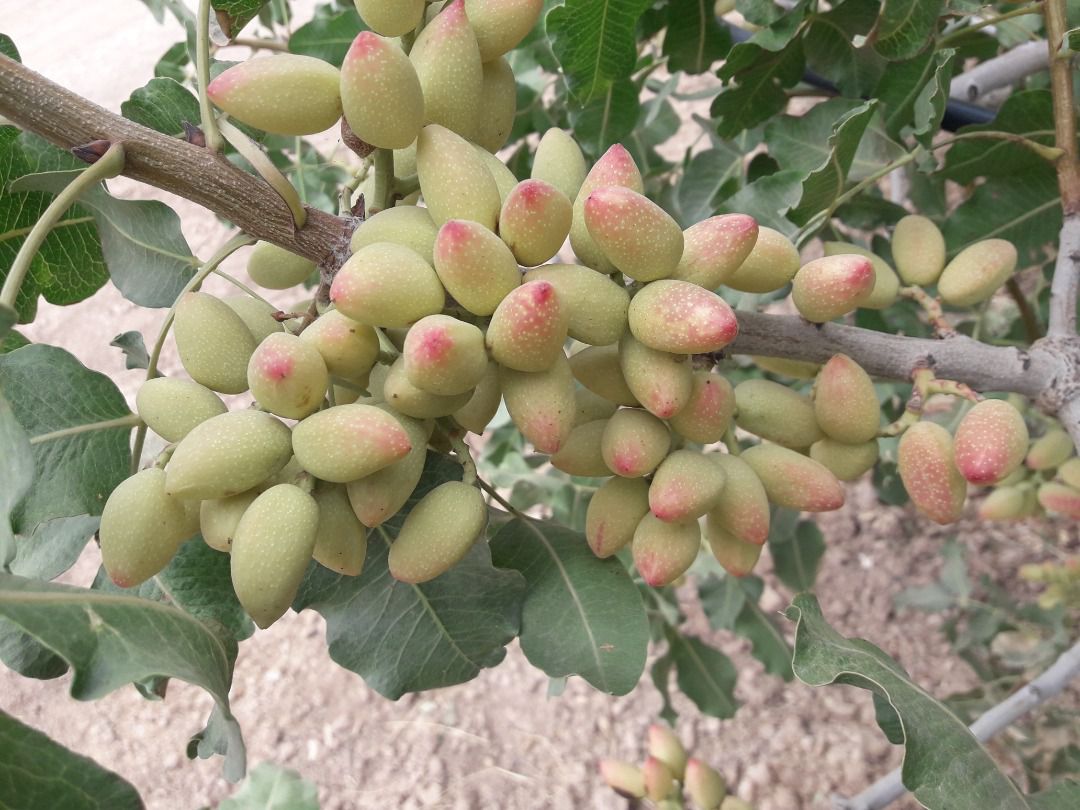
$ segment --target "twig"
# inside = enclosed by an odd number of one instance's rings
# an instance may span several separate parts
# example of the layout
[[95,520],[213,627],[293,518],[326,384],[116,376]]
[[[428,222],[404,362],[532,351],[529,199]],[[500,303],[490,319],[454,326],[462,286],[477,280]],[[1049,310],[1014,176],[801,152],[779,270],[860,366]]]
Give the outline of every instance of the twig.
[[1076,114],[1074,104],[1071,61],[1054,58],[1062,43],[1066,28],[1065,0],[1046,0],[1044,15],[1048,37],[1047,42],[1050,64],[1051,88],[1055,126],[1055,142],[1064,153],[1056,164],[1064,218],[1059,240],[1058,253],[1052,282],[1048,334],[1052,336],[1076,336],[1078,278],[1080,280],[1080,156],[1077,144]]
[[515,507],[498,493],[496,489],[490,484],[478,477],[477,484],[481,489],[485,491],[498,503],[505,509],[519,519],[527,519],[527,516]]
[[206,148],[215,153],[222,152],[223,142],[208,94],[210,49],[209,32],[209,19],[211,11],[211,0],[200,0],[198,15],[195,25],[196,29],[196,70],[202,130],[205,136]]
[[[986,16],[960,28],[940,39],[937,45],[939,49],[949,46],[958,39],[971,32],[995,25],[999,23],[1016,17],[1040,13],[1043,5],[1042,0],[999,14]],[[972,20],[972,16],[965,19]]]
[[1011,277],[1006,283],[1006,289],[1016,305],[1025,329],[1025,335],[1030,343],[1034,343],[1043,336],[1042,330],[1035,312],[1028,301],[1015,277]]
[[[1060,694],[1071,681],[1080,675],[1080,641],[1058,658],[1050,667],[1034,680],[979,717],[970,727],[972,734],[981,742],[987,741],[1035,708]],[[868,789],[851,799],[838,798],[833,801],[837,810],[879,810],[902,796],[907,792],[901,781],[901,770],[897,769],[872,785]]]
[[950,98],[970,103],[994,89],[1010,85],[1027,76],[1047,68],[1047,44],[1045,40],[1038,40],[1020,45],[999,56],[980,63],[970,70],[955,77],[950,84]]
[[900,289],[899,294],[903,297],[908,298],[919,304],[926,314],[930,324],[938,337],[952,336],[956,332],[945,316],[939,299],[930,295],[919,286],[908,286]]

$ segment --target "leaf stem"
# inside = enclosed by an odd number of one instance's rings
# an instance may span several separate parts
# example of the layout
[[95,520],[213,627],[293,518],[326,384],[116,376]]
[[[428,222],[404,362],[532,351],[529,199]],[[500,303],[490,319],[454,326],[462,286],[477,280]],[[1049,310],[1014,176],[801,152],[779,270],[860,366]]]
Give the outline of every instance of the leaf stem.
[[79,425],[42,434],[30,438],[29,443],[35,445],[86,433],[95,431],[138,426],[143,424],[138,415],[130,414],[126,416],[113,419]]
[[[157,367],[164,344],[173,324],[177,305],[185,294],[197,288],[206,277],[216,270],[219,265],[229,256],[242,247],[253,244],[257,241],[254,237],[241,233],[233,237],[214,253],[186,285],[168,311],[150,354],[145,380],[149,380],[157,375]],[[132,473],[137,472],[145,440],[146,424],[140,424],[137,429],[132,454]]]
[[196,68],[202,130],[205,137],[206,147],[213,152],[222,152],[223,142],[208,94],[210,53],[209,24],[211,9],[211,0],[200,0],[198,15],[196,22]]
[[0,291],[0,307],[7,307],[14,311],[17,296],[35,257],[48,235],[62,216],[84,192],[103,180],[115,177],[124,169],[125,151],[122,143],[116,142],[109,146],[103,156],[76,176],[55,198],[33,226],[19,250]]
[[937,44],[937,49],[947,47],[957,40],[962,38],[965,34],[985,28],[1016,17],[1040,13],[1044,10],[1042,0],[1037,1],[1000,14],[984,17],[978,21],[962,27],[940,39]]
[[279,307],[265,298],[245,284],[231,275],[222,271],[218,268],[214,268],[213,274],[218,276],[226,280],[243,291],[251,297],[271,307],[274,312],[279,312]]
[[373,213],[386,209],[391,206],[391,198],[394,188],[394,159],[393,150],[387,149],[377,149],[374,154],[375,185],[373,195],[373,205],[368,208]]
[[470,485],[476,485],[478,478],[477,468],[473,458],[471,449],[464,439],[461,428],[454,423],[449,417],[437,420],[439,426],[453,450],[459,462],[463,468],[463,482]]
[[527,519],[526,515],[515,507],[498,493],[496,489],[490,484],[478,477],[476,482],[479,487],[490,495],[492,499],[498,503],[505,509],[519,519]]
[[263,150],[241,131],[222,118],[218,123],[222,135],[252,166],[261,177],[269,184],[288,207],[291,213],[295,227],[298,231],[306,225],[307,213],[298,191],[277,168]]

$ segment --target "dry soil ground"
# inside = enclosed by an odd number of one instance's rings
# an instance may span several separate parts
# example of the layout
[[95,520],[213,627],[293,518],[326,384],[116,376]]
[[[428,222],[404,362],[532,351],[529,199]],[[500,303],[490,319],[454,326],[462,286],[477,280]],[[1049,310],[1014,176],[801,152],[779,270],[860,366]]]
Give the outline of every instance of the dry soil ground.
[[[597,757],[640,758],[644,731],[659,710],[660,700],[646,677],[631,697],[610,698],[573,679],[560,698],[547,698],[547,679],[512,646],[505,664],[462,686],[387,702],[327,658],[320,616],[291,614],[242,646],[233,693],[235,711],[245,728],[251,764],[269,760],[295,769],[316,783],[326,810],[438,807],[517,810],[624,807],[594,776]],[[735,658],[740,674],[737,696],[743,706],[732,721],[703,718],[683,699],[677,731],[701,756],[719,766],[737,793],[763,810],[827,808],[831,793],[853,794],[900,762],[900,753],[877,731],[868,694],[844,687],[814,689],[768,677],[740,639],[710,633],[700,614],[690,629],[710,638]],[[901,662],[918,682],[940,696],[973,685],[973,674],[947,649],[938,632],[940,618],[894,608],[893,597],[906,586],[930,581],[940,568],[939,550],[948,534],[902,509],[881,507],[866,486],[853,489],[848,507],[822,521],[829,547],[818,589],[826,615],[842,633],[870,638]],[[149,703],[127,688],[89,705],[68,698],[68,678],[34,683],[0,670],[0,707],[133,781],[152,810],[186,810],[215,803],[228,793],[217,761],[189,763],[182,754],[189,735],[201,727],[210,708],[206,695],[179,682],[171,685],[164,703]],[[0,0],[0,27],[14,37],[27,64],[112,110],[149,76],[155,60],[181,35],[177,25],[156,26],[139,0],[37,0]],[[124,371],[121,354],[106,345],[119,332],[134,329],[153,335],[161,313],[135,311],[116,295],[105,291],[66,311],[43,305],[38,322],[24,331],[30,338],[63,346],[92,367],[110,374],[131,398],[140,373]],[[1018,564],[1043,558],[1041,537],[1050,534],[1076,551],[1077,529],[1037,524],[1005,533],[961,526],[959,533],[977,569],[1013,585]],[[175,205],[194,253],[207,256],[226,231],[212,216],[181,200],[118,180],[113,189],[130,196],[155,196]],[[790,595],[779,589],[766,558],[766,610],[780,611]],[[68,577],[88,584],[98,564],[91,549]],[[241,257],[226,266],[241,269]]]

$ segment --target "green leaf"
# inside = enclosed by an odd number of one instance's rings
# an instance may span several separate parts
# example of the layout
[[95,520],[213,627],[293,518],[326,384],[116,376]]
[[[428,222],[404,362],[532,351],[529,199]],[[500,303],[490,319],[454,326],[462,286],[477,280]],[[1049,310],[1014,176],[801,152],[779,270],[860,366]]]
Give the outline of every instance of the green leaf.
[[730,138],[769,119],[786,107],[788,99],[785,89],[796,84],[802,78],[805,62],[801,41],[796,40],[777,52],[753,43],[754,39],[733,47],[730,57],[721,70],[721,75],[732,64],[740,48],[749,48],[741,53],[740,61],[746,67],[730,75],[736,84],[729,86],[714,99],[710,112],[712,117],[718,119],[717,132],[721,137]]
[[828,11],[811,16],[803,43],[808,67],[818,74],[826,76],[838,86],[842,95],[853,99],[870,95],[886,66],[885,61],[868,45],[856,48],[853,44],[853,38],[867,35],[875,22],[880,4],[877,0],[847,0]]
[[934,49],[930,49],[910,60],[891,63],[883,74],[874,92],[884,115],[885,132],[892,138],[900,138],[903,128],[913,122],[915,103],[927,82],[933,79],[934,73],[938,66]]
[[799,204],[788,213],[788,217],[798,224],[805,223],[815,214],[828,208],[844,190],[848,174],[861,140],[874,114],[876,102],[868,101],[842,114],[834,123],[826,143],[828,153],[824,160],[804,177]]
[[[77,359],[62,349],[42,344],[34,344],[0,357],[0,384],[19,423],[31,438],[63,429],[128,416],[129,412],[124,397],[108,377],[85,368]],[[110,492],[129,474],[130,458],[129,437],[131,428],[114,428],[79,434],[40,443],[33,447],[34,462],[37,472],[33,486],[15,514],[14,529],[21,534],[31,532],[41,521],[84,514],[99,515]]]
[[319,810],[318,791],[314,784],[306,780],[296,771],[265,762],[255,767],[235,793],[218,805],[218,810]]
[[750,134],[745,131],[732,140],[719,142],[712,148],[698,153],[692,157],[678,184],[677,193],[680,222],[685,228],[712,216],[716,209],[716,202],[728,185],[737,185],[741,177],[746,153],[749,149]]
[[659,693],[662,701],[662,707],[659,713],[660,718],[664,720],[674,727],[678,715],[671,700],[670,689],[670,676],[674,663],[670,653],[666,653],[654,661],[650,669],[650,677]]
[[762,611],[758,603],[763,589],[763,582],[757,577],[738,578],[726,576],[721,578],[711,577],[698,588],[703,608],[713,628],[730,630],[750,641],[752,654],[765,666],[766,671],[788,682],[794,678],[791,667],[792,649],[773,620]]
[[773,24],[785,13],[785,9],[771,0],[736,0],[735,7],[746,20],[756,26],[767,26]]
[[1030,807],[1034,810],[1072,810],[1080,805],[1080,781],[1073,779],[1065,779],[1049,788],[1031,796],[1029,800]]
[[4,570],[15,557],[17,552],[12,526],[12,516],[20,502],[32,486],[35,475],[35,462],[29,438],[17,419],[15,412],[4,396],[0,386],[0,448],[4,448],[0,460],[0,570]]
[[770,532],[769,547],[773,559],[776,574],[785,585],[793,591],[805,591],[813,588],[825,549],[823,536],[816,523],[809,521],[801,521],[791,537],[779,540]]
[[[146,307],[170,307],[194,274],[200,261],[192,255],[181,230],[179,218],[173,210],[162,202],[145,200],[120,200],[98,186],[81,196],[80,203],[92,212],[99,230],[101,247],[112,280],[124,297],[136,304]],[[22,177],[12,186],[18,190],[47,191],[55,195],[73,179],[74,172],[47,172]]]
[[0,338],[0,354],[5,354],[27,345],[30,345],[30,341],[20,333],[15,331],[10,331]]
[[[966,185],[981,176],[995,176],[1021,174],[1045,169],[1047,162],[1031,150],[1019,144],[1007,141],[976,138],[956,143],[948,149],[940,175]],[[1008,96],[990,123],[962,127],[957,134],[965,134],[983,131],[996,131],[1013,133],[1046,146],[1054,146],[1054,128],[1052,98],[1049,90],[1030,90],[1012,93]]]
[[46,583],[0,574],[0,615],[64,659],[75,671],[70,694],[78,700],[95,700],[126,684],[159,676],[174,677],[207,690],[230,723],[231,740],[225,766],[226,778],[233,782],[243,777],[245,753],[239,725],[230,717],[228,695],[232,677],[232,663],[226,643],[203,623],[181,610],[139,598]]
[[900,667],[876,646],[861,639],[847,639],[826,624],[816,597],[808,594],[797,595],[785,615],[796,624],[794,671],[800,680],[814,687],[836,683],[867,689],[884,697],[900,717],[906,749],[902,770],[903,783],[920,803],[928,807],[955,810],[979,810],[990,807],[1000,810],[1026,810],[1029,806],[1014,784],[998,768],[995,762],[958,717],[909,679]]
[[723,719],[733,717],[738,706],[734,696],[734,690],[737,674],[733,664],[726,655],[696,638],[681,634],[673,628],[669,628],[667,634],[670,655],[676,669],[676,680],[680,689],[704,714]]
[[1061,47],[1058,54],[1063,54],[1069,51],[1080,52],[1080,26],[1069,30],[1064,33]]
[[595,159],[605,152],[609,147],[630,135],[638,119],[638,89],[631,81],[623,79],[610,84],[589,103],[570,109],[570,121],[577,140],[586,154]]
[[875,721],[891,744],[901,746],[904,742],[904,733],[902,721],[899,715],[886,698],[875,692],[873,696],[873,703],[875,711]]
[[[29,272],[21,287],[16,303],[19,321],[25,323],[33,321],[39,296],[56,305],[67,305],[79,302],[93,294],[109,280],[92,214],[82,204],[76,204],[59,219],[32,260]],[[51,202],[52,195],[36,192],[16,193],[8,187],[14,180],[43,168],[40,164],[47,160],[49,167],[74,168],[79,164],[68,154],[54,147],[28,154],[24,147],[32,136],[23,136],[13,127],[0,127],[0,209],[0,281],[5,278],[26,236]],[[9,313],[0,312],[0,326],[11,317]]]
[[923,87],[916,98],[913,107],[913,132],[917,140],[926,148],[930,149],[934,137],[939,130],[949,98],[950,83],[952,76],[952,68],[956,53],[955,49],[945,49],[935,52],[931,65],[933,70],[930,79]]
[[799,228],[784,215],[800,198],[802,191],[803,173],[798,171],[782,171],[764,176],[747,185],[735,194],[723,201],[719,208],[721,212],[743,213],[753,216],[760,225],[770,227],[781,232],[790,238],[794,236]]
[[119,335],[112,340],[109,345],[121,349],[125,357],[125,369],[147,369],[149,364],[149,357],[142,334],[136,331],[129,331]]
[[21,57],[14,42],[10,36],[0,33],[0,53],[12,59],[17,62],[21,62]]
[[184,135],[183,122],[196,123],[200,122],[200,112],[197,98],[185,87],[173,78],[158,77],[153,79],[146,85],[134,91],[128,99],[121,104],[121,112],[125,118],[170,136],[179,137]]
[[1062,223],[1060,200],[1055,171],[1048,164],[1022,174],[990,177],[976,188],[972,195],[953,211],[944,222],[943,230],[949,255],[954,255],[967,246],[982,239],[1000,238],[1012,241],[1018,250],[1020,267],[1043,261],[1045,246],[1055,242]]
[[518,570],[525,578],[527,585],[521,620],[520,646],[530,662],[552,677],[577,674],[605,693],[623,695],[634,689],[644,669],[648,642],[648,624],[642,600],[627,571],[617,558],[600,559],[594,556],[581,534],[548,522],[517,518],[501,528],[490,543],[495,566]]
[[63,574],[75,563],[98,528],[101,519],[87,515],[80,515],[47,521],[39,524],[31,535],[20,537],[16,543],[16,555],[10,566],[11,573],[24,577],[49,581]]
[[45,808],[62,808],[66,810],[140,810],[145,807],[134,787],[118,775],[103,768],[91,759],[74,753],[33,728],[0,711],[0,748],[5,754],[0,760],[0,806],[8,810],[41,810]]
[[493,568],[487,544],[478,542],[464,560],[442,576],[418,586],[400,582],[390,576],[387,561],[389,547],[407,513],[423,495],[442,482],[461,478],[461,467],[442,456],[431,454],[424,475],[403,511],[369,535],[367,556],[362,574],[356,577],[343,576],[316,565],[311,567],[294,603],[294,610],[314,609],[326,618],[329,654],[336,663],[360,675],[370,687],[393,700],[406,693],[453,685],[473,679],[482,669],[499,665],[505,654],[505,647],[518,633],[524,584],[518,573]]
[[99,570],[92,587],[102,592],[137,596],[147,600],[175,606],[211,626],[219,625],[226,630],[231,638],[241,641],[251,637],[255,627],[240,604],[232,587],[230,559],[229,555],[210,548],[197,534],[182,545],[167,567],[135,589],[121,589],[113,584],[103,568]]
[[233,39],[240,33],[241,29],[257,15],[267,0],[212,0],[211,4],[216,13],[217,22],[228,39]]
[[0,617],[0,661],[8,668],[24,677],[42,680],[54,679],[65,674],[68,668],[64,661],[16,626]]
[[731,45],[731,38],[727,28],[720,24],[714,11],[714,3],[709,0],[670,0],[667,11],[667,29],[664,37],[663,54],[669,58],[668,67],[671,71],[683,71],[689,74],[699,74],[708,71],[712,64],[725,56]]
[[183,82],[187,76],[186,66],[191,62],[187,43],[182,41],[174,44],[164,53],[154,67],[154,77],[171,78],[178,82]]
[[359,33],[367,28],[354,7],[332,14],[317,13],[311,21],[300,27],[289,38],[289,50],[293,53],[315,57],[336,65],[342,64],[352,42]]
[[877,36],[874,46],[878,53],[892,61],[907,59],[919,53],[930,43],[936,30],[938,18],[945,6],[944,0],[885,0],[877,28]]
[[635,31],[638,19],[651,4],[651,0],[567,0],[566,4],[552,8],[546,17],[546,26],[552,49],[566,77],[570,91],[580,104],[585,105],[604,94],[609,86],[618,79],[628,78],[632,72],[637,58]]

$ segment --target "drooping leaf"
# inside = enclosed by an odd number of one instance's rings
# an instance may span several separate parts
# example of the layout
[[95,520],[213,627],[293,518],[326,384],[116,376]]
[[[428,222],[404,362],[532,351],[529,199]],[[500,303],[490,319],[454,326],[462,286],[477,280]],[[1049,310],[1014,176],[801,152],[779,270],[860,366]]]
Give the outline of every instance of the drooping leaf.
[[568,0],[565,4],[551,9],[546,16],[546,27],[553,51],[566,77],[571,92],[580,104],[585,105],[602,96],[613,82],[630,76],[637,58],[635,32],[638,19],[650,4],[650,0]]
[[[178,215],[162,202],[150,200],[122,200],[114,197],[99,186],[81,196],[79,203],[91,211],[97,224],[101,247],[111,278],[124,297],[136,304],[147,307],[170,307],[193,275],[200,262],[192,254],[182,233]],[[56,195],[73,179],[74,172],[55,171],[23,176],[12,186],[17,190],[46,191]]]
[[0,446],[3,450],[0,460],[0,570],[4,569],[15,558],[17,551],[12,525],[12,516],[20,502],[32,486],[35,474],[34,458],[30,440],[0,388]]
[[674,663],[670,653],[665,653],[664,655],[656,659],[650,668],[650,676],[661,697],[662,705],[659,716],[673,727],[678,715],[671,700],[670,687],[670,676]]
[[926,48],[933,38],[939,16],[945,5],[944,0],[885,0],[877,28],[877,36],[874,47],[882,56],[894,61],[910,58]]
[[804,41],[807,65],[810,69],[834,81],[841,93],[851,99],[869,96],[885,68],[886,61],[870,46],[855,47],[853,40],[868,33],[876,20],[880,4],[877,0],[847,0],[827,11],[810,17]]
[[158,77],[153,79],[143,87],[135,90],[129,98],[121,104],[121,113],[130,120],[170,136],[179,137],[184,134],[183,122],[196,123],[200,122],[200,112],[197,98],[175,78]]
[[[949,148],[945,155],[944,166],[939,174],[966,185],[981,176],[1018,175],[1046,169],[1046,161],[1031,150],[1019,144],[1005,140],[978,139],[959,142]],[[984,131],[995,131],[1013,133],[1046,146],[1054,145],[1054,128],[1052,99],[1049,90],[1030,90],[1012,93],[1006,99],[990,123],[962,127],[957,134],[966,134]]]
[[210,548],[197,534],[182,545],[167,567],[135,589],[121,589],[113,584],[103,569],[99,570],[92,587],[103,592],[138,596],[144,599],[174,606],[211,625],[221,625],[236,642],[246,639],[254,633],[254,626],[237,599],[232,586],[230,559],[229,555]]
[[1036,167],[1023,174],[990,177],[975,189],[972,195],[953,211],[945,221],[943,229],[949,255],[954,255],[968,245],[986,238],[1008,239],[1016,246],[1020,259],[1020,268],[1043,260],[1045,246],[1056,241],[1061,225],[1061,208],[1056,176],[1052,167],[1048,165]]
[[38,525],[31,535],[20,537],[16,542],[16,555],[10,566],[11,573],[25,577],[48,581],[56,578],[69,569],[75,563],[98,528],[101,519],[86,514],[46,521]]
[[[0,388],[7,397],[16,418],[31,439],[64,429],[128,416],[129,412],[123,396],[112,381],[104,375],[89,370],[67,351],[47,345],[35,344],[0,357]],[[130,462],[129,426],[81,433],[39,443],[32,447],[36,473],[33,486],[15,513],[14,528],[20,534],[31,532],[41,521],[84,514],[99,515],[110,492],[128,475]]]
[[521,647],[529,661],[553,678],[576,673],[602,692],[619,695],[629,693],[637,683],[645,666],[649,627],[640,595],[623,565],[616,558],[596,559],[581,534],[547,522],[519,518],[506,524],[491,541],[492,557],[497,567],[515,569],[525,577],[527,588],[521,616]]
[[290,52],[315,57],[337,66],[343,62],[349,47],[357,34],[367,29],[355,8],[348,8],[331,14],[316,13],[312,20],[296,29],[291,36],[288,44]]
[[218,806],[218,810],[319,810],[318,791],[316,785],[306,780],[297,772],[265,761],[255,767],[232,796],[222,801]]
[[142,334],[135,331],[131,331],[120,334],[108,345],[121,349],[125,357],[125,369],[147,369],[149,364],[149,357]]
[[925,147],[929,148],[940,127],[949,98],[950,81],[952,76],[952,67],[957,51],[950,48],[935,52],[932,63],[932,73],[930,79],[923,87],[916,98],[913,107],[913,134]]
[[796,625],[795,653],[793,667],[797,677],[809,685],[843,684],[866,689],[885,698],[900,718],[906,749],[902,770],[903,784],[927,807],[954,810],[982,810],[988,807],[1003,810],[1028,810],[1028,803],[959,718],[908,678],[901,668],[881,650],[865,640],[844,638],[826,623],[814,595],[799,594],[785,613]]
[[927,82],[931,81],[938,66],[933,48],[908,60],[890,63],[877,85],[873,94],[877,99],[884,116],[885,131],[891,138],[899,138],[903,129],[913,122],[915,103]]
[[669,59],[668,66],[671,71],[683,71],[689,74],[699,74],[708,71],[713,63],[724,57],[731,45],[731,38],[726,27],[720,24],[714,12],[714,4],[706,0],[671,0],[667,10],[667,28],[664,39],[663,52]]
[[[33,320],[39,296],[54,304],[65,305],[76,303],[90,296],[109,280],[93,218],[89,210],[81,204],[76,204],[61,216],[48,235],[33,259],[16,301],[19,322],[26,323]],[[39,170],[35,162],[40,155],[28,155],[24,149],[25,139],[15,127],[0,127],[0,229],[0,282],[6,277],[25,238],[52,200],[52,195],[34,191],[16,192],[8,187],[15,179]],[[78,165],[69,154],[50,146],[52,162],[70,170]],[[0,322],[5,314],[0,311]]]
[[238,723],[230,718],[228,694],[232,678],[232,660],[224,640],[207,626],[182,610],[136,597],[105,593],[0,574],[0,615],[64,659],[76,672],[71,684],[71,695],[78,700],[94,700],[124,685],[156,676],[174,677],[207,690],[230,723],[230,744],[225,766],[226,777],[232,781],[242,778],[245,769],[243,741]]
[[240,33],[241,29],[256,16],[267,0],[211,0],[212,7],[216,12],[217,22],[225,36],[229,39],[233,39]]
[[737,674],[732,662],[725,654],[694,637],[682,634],[670,627],[667,634],[670,655],[676,670],[676,681],[681,691],[705,714],[723,719],[732,717],[739,706],[733,695]]
[[805,591],[813,588],[825,549],[824,537],[816,524],[810,521],[801,521],[789,537],[778,537],[770,532],[769,547],[777,576],[792,591]]
[[370,534],[363,572],[358,577],[345,577],[313,564],[301,586],[293,609],[314,609],[326,618],[329,654],[336,663],[360,675],[369,686],[388,698],[398,699],[402,694],[467,682],[485,668],[496,666],[505,657],[505,647],[518,633],[525,584],[518,573],[494,568],[486,543],[478,542],[464,560],[442,576],[417,586],[392,579],[387,564],[388,549],[408,512],[423,495],[444,481],[460,479],[462,468],[444,457],[431,454],[422,479],[402,512]]
[[762,611],[758,603],[763,589],[763,582],[757,577],[739,578],[727,576],[721,578],[711,577],[699,586],[699,593],[703,608],[713,628],[730,630],[751,641],[751,652],[765,667],[766,671],[787,681],[793,678],[791,667],[792,649],[773,620]]
[[0,806],[8,810],[39,810],[43,808],[63,808],[67,810],[142,810],[144,805],[134,787],[120,776],[103,768],[91,759],[75,753],[57,743],[44,734],[0,711],[0,749],[5,753],[0,759]]
[[828,154],[824,160],[804,177],[799,204],[788,213],[788,217],[798,224],[804,223],[815,214],[828,208],[844,190],[848,173],[862,137],[874,114],[875,101],[868,101],[841,115],[833,126],[827,141]]

